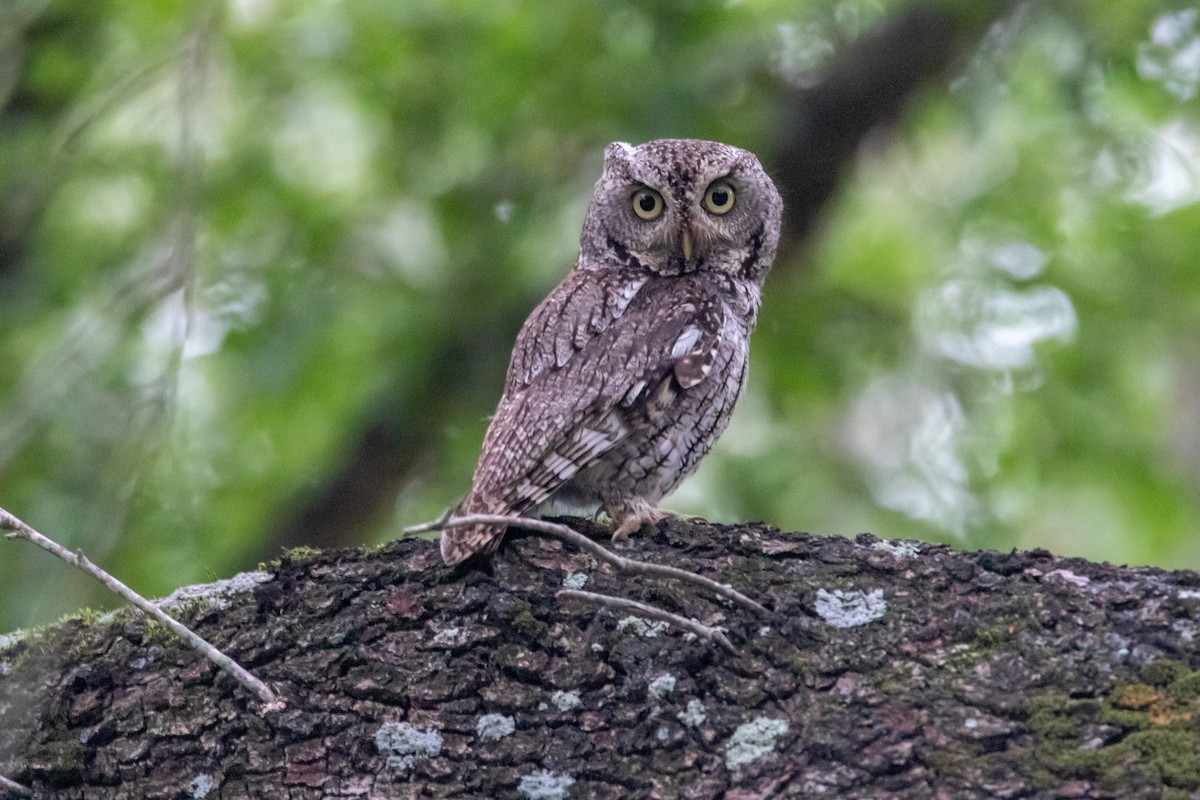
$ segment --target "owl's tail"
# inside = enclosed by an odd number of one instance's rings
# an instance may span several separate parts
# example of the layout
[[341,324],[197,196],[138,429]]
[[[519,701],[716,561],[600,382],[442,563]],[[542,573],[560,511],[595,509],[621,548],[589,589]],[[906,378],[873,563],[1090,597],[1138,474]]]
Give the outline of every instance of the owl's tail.
[[[448,527],[441,532],[440,549],[443,560],[447,566],[452,566],[475,556],[487,556],[496,550],[501,542],[507,526],[501,525],[474,524]],[[503,509],[497,509],[472,492],[455,511],[455,516],[482,513],[506,513]]]

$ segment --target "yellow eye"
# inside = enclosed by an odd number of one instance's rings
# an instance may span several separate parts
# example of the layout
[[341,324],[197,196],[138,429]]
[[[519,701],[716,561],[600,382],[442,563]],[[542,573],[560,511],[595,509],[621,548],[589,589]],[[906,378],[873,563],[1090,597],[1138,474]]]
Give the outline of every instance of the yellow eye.
[[718,180],[711,184],[706,191],[703,202],[706,209],[715,215],[723,215],[733,208],[735,200],[734,188],[727,182],[723,180]]
[[657,191],[647,188],[640,188],[632,194],[632,204],[635,214],[643,220],[654,220],[661,216],[664,210],[664,203],[662,197]]

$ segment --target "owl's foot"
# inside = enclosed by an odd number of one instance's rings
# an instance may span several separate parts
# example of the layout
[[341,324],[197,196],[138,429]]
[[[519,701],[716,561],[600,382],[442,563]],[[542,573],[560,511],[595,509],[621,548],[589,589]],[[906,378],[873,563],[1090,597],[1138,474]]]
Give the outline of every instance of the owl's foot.
[[615,512],[612,516],[619,523],[612,535],[613,542],[618,543],[627,539],[630,534],[640,529],[643,525],[654,524],[666,518],[674,516],[672,512],[660,509],[643,500],[638,499],[637,503],[630,503],[622,512]]

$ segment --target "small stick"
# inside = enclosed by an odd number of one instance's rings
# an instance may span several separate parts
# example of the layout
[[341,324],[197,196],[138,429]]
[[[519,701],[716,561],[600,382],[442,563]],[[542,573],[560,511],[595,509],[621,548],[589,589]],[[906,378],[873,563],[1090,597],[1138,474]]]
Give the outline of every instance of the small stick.
[[0,775],[0,788],[12,794],[23,797],[33,797],[33,791],[23,785],[10,780]]
[[718,644],[731,654],[736,655],[737,651],[725,635],[722,629],[704,625],[696,620],[671,613],[659,608],[629,599],[608,595],[578,590],[563,589],[558,591],[556,597],[561,598],[587,600],[605,607],[629,610],[650,618],[659,620],[691,632],[699,637]]
[[441,515],[435,519],[427,522],[409,526],[403,529],[403,533],[407,535],[435,531],[441,531],[453,517],[454,508],[450,507]]
[[18,538],[27,540],[91,575],[146,614],[167,627],[191,646],[256,695],[267,705],[263,712],[281,709],[284,705],[283,700],[263,682],[251,674],[238,663],[117,579],[91,562],[79,550],[73,553],[35,530],[6,510],[0,507],[0,530],[6,530],[5,538]]
[[704,587],[746,609],[765,616],[771,613],[765,607],[729,586],[689,571],[674,567],[636,560],[620,556],[580,533],[562,524],[531,518],[516,518],[502,515],[472,514],[459,517],[443,518],[406,529],[406,533],[441,529],[466,524],[502,524],[548,534],[572,543],[611,565],[622,573],[645,575],[678,580]]

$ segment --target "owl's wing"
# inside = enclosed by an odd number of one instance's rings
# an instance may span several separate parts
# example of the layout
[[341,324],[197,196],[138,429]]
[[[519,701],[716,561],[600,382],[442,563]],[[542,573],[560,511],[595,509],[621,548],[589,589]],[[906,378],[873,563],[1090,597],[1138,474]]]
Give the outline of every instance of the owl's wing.
[[[648,281],[644,275],[623,283],[607,275],[572,273],[533,313],[518,337],[504,394],[486,435],[472,490],[459,512],[518,515],[548,499],[556,490],[638,428],[653,424],[681,393],[701,383],[711,371],[726,321],[725,304],[709,286],[687,278]],[[464,526],[443,532],[442,555],[450,565],[496,545],[504,529],[493,526]]]
[[509,367],[504,393],[505,397],[534,382],[543,372],[562,369],[578,353],[622,316],[648,280],[645,271],[619,268],[600,272],[580,269],[573,270],[530,315],[517,337]]

